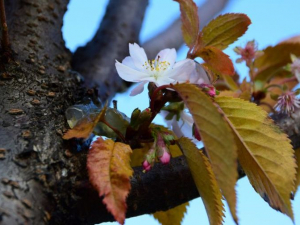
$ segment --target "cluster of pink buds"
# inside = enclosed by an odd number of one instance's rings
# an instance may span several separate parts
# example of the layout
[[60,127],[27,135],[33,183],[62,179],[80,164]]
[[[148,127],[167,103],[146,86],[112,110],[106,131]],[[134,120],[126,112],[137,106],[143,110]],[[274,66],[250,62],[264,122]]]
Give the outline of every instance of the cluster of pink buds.
[[274,108],[279,110],[281,113],[285,113],[289,115],[295,111],[295,108],[300,108],[300,100],[296,98],[296,93],[291,91],[287,91],[289,92],[284,93],[279,96],[276,104],[274,107]]
[[210,97],[214,97],[214,96],[219,94],[219,93],[214,86],[209,84],[203,84],[205,83],[199,85],[202,90],[203,91],[209,95]]
[[149,171],[154,164],[155,162],[156,155],[156,151],[155,142],[152,147],[151,147],[146,155],[145,159],[142,165],[143,165],[144,171]]
[[237,54],[241,56],[241,57],[236,60],[237,64],[238,63],[245,61],[247,66],[250,66],[254,59],[263,54],[262,53],[262,52],[257,50],[257,45],[254,40],[253,41],[249,41],[244,48],[240,47],[235,47],[234,50]]
[[171,156],[170,152],[166,143],[167,142],[170,140],[174,139],[174,137],[168,133],[156,133],[155,136],[155,140],[152,146],[149,150],[142,165],[143,165],[144,171],[148,171],[154,166],[156,155],[162,164],[167,164],[170,162]]

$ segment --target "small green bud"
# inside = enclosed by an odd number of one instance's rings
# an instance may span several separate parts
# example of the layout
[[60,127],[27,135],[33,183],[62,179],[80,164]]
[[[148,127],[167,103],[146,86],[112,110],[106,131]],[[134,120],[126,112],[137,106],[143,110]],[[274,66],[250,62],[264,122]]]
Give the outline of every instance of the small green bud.
[[[135,119],[135,121],[131,121],[130,126],[131,124],[131,127],[135,130],[137,130],[140,126],[142,124],[151,118],[152,114],[151,110],[150,108],[146,108],[146,109],[139,113],[138,118]],[[135,112],[134,110],[133,115]],[[136,113],[137,115],[137,112]]]
[[130,121],[130,125],[133,126],[135,125],[141,113],[141,110],[137,108],[132,112]]

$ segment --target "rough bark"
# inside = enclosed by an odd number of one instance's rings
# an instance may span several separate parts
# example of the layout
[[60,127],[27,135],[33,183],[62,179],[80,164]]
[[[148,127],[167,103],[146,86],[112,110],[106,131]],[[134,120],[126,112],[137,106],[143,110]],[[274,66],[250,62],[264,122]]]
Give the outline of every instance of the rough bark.
[[[67,127],[63,111],[85,95],[94,96],[93,90],[86,92],[77,73],[70,71],[71,54],[65,49],[61,33],[62,18],[69,0],[42,0],[38,1],[30,0],[12,0],[6,2],[7,15],[10,38],[15,62],[2,62],[0,81],[0,209],[0,224],[92,224],[113,219],[106,210],[96,192],[91,187],[88,181],[86,170],[86,157],[89,140],[83,143],[79,140],[74,140],[63,142],[61,136]],[[171,164],[165,166],[157,164],[150,173],[144,174],[141,168],[135,168],[135,174],[132,180],[132,190],[128,199],[128,217],[168,209],[198,196],[196,189],[186,163],[183,157],[172,159]],[[118,31],[114,39],[103,31],[102,38],[111,40],[106,44],[99,40],[102,44],[94,44],[103,51],[96,57],[109,58],[110,68],[96,72],[102,77],[98,83],[103,91],[100,97],[104,98],[107,90],[111,98],[121,83],[116,83],[116,87],[112,88],[113,79],[108,78],[112,73],[114,66],[114,58],[121,59],[127,55],[127,38],[120,40]],[[124,27],[120,21],[125,20],[120,14],[130,14],[125,10],[112,8],[109,13],[118,13],[118,17],[114,19],[106,15],[102,27],[119,26],[129,34],[136,32],[131,38],[137,38],[140,27],[132,19],[141,18],[140,10],[129,11],[137,13],[137,17],[131,16],[127,21],[132,21],[131,28]],[[300,112],[294,115],[295,121],[289,119],[277,118],[290,136],[295,147],[299,146]],[[138,6],[144,11],[146,5],[146,0]],[[87,61],[81,60],[86,67],[90,65]],[[92,75],[89,79],[95,79]],[[105,64],[105,60],[100,63]],[[124,7],[120,5],[115,7]]]
[[60,135],[65,128],[65,120],[62,112],[66,106],[74,102],[74,94],[79,83],[66,71],[69,67],[70,53],[65,49],[60,30],[62,23],[62,18],[69,0],[57,1],[44,0],[36,1],[13,0],[15,1],[6,1],[7,21],[13,54],[15,61],[7,64],[1,69],[0,92],[0,146],[2,153],[0,163],[0,224],[43,224],[50,220],[51,214],[55,208],[55,195],[48,195],[50,183],[59,182],[59,176],[56,172],[62,155],[62,141]]

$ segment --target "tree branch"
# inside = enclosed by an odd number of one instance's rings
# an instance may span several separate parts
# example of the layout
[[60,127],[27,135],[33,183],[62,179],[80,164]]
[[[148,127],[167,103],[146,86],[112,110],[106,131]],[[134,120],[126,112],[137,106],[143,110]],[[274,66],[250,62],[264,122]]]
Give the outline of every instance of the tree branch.
[[67,75],[67,71],[70,67],[70,54],[65,47],[61,32],[62,20],[67,5],[69,0],[52,1],[48,0],[35,1],[33,0],[13,0],[9,1],[5,1],[5,7],[7,14],[7,22],[9,29],[10,44],[16,61],[21,62],[27,62],[22,66],[24,67],[28,66],[28,68],[35,67],[37,71],[42,74],[52,73],[53,74],[58,72],[61,74]]
[[[195,185],[186,161],[183,155],[171,160],[170,164],[163,165],[157,162],[151,171],[147,173],[142,173],[143,167],[134,167],[134,176],[131,180],[132,189],[127,200],[128,207],[127,214],[127,218],[169,209],[200,196]],[[97,193],[89,184],[85,172],[85,177],[82,177],[82,181],[78,182],[76,189],[77,197],[82,200],[76,203],[82,207],[74,207],[75,212],[81,219],[84,218],[82,223],[91,224],[107,221],[114,221],[113,217],[108,213]],[[300,145],[300,109],[291,118],[281,115],[274,116],[275,122],[287,133],[288,133],[294,148],[298,148]],[[66,219],[63,223],[75,222],[66,216],[62,216]],[[241,179],[244,175],[243,171],[239,171],[239,176]],[[77,222],[79,218],[71,218]]]
[[[168,28],[154,37],[143,44],[143,46],[149,59],[155,58],[156,54],[161,50],[167,48],[172,48],[179,49],[184,43],[181,31],[181,22],[179,18],[173,22]],[[200,21],[200,27],[201,29],[218,13],[224,8],[229,0],[208,0],[198,8],[198,13]]]
[[121,61],[128,53],[128,43],[137,42],[144,15],[145,10],[149,0],[125,0],[127,1],[119,0],[111,0],[107,8],[106,13],[97,32],[91,41],[86,46],[78,48],[73,57],[72,65],[74,69],[81,73],[85,78],[85,84],[90,87],[96,86],[98,87],[103,84],[105,84],[106,90],[101,89],[99,94],[102,100],[104,99],[111,98],[116,91],[120,91],[122,86],[125,87],[124,83],[118,76],[114,65],[116,60]]

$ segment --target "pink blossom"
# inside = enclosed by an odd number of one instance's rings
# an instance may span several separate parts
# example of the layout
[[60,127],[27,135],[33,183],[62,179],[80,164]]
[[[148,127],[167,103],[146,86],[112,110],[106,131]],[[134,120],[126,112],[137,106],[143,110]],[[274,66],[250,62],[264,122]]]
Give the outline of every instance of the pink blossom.
[[279,110],[282,113],[290,114],[294,112],[295,110],[295,108],[299,108],[300,106],[300,100],[296,98],[295,92],[293,92],[289,91],[289,92],[284,93],[278,97],[277,103],[276,104],[274,107],[274,108]]
[[169,152],[168,151],[164,151],[162,156],[158,158],[160,159],[159,160],[162,162],[160,163],[167,164],[171,161],[170,160],[171,156]]
[[145,171],[148,171],[146,172],[150,171],[151,167],[151,164],[146,160],[145,160],[142,165]]
[[239,55],[241,55],[242,56],[235,61],[238,63],[245,61],[247,65],[251,65],[249,64],[257,57],[261,55],[261,52],[259,51],[257,51],[257,45],[254,40],[253,41],[249,41],[244,48],[240,47],[237,47],[233,50]]

